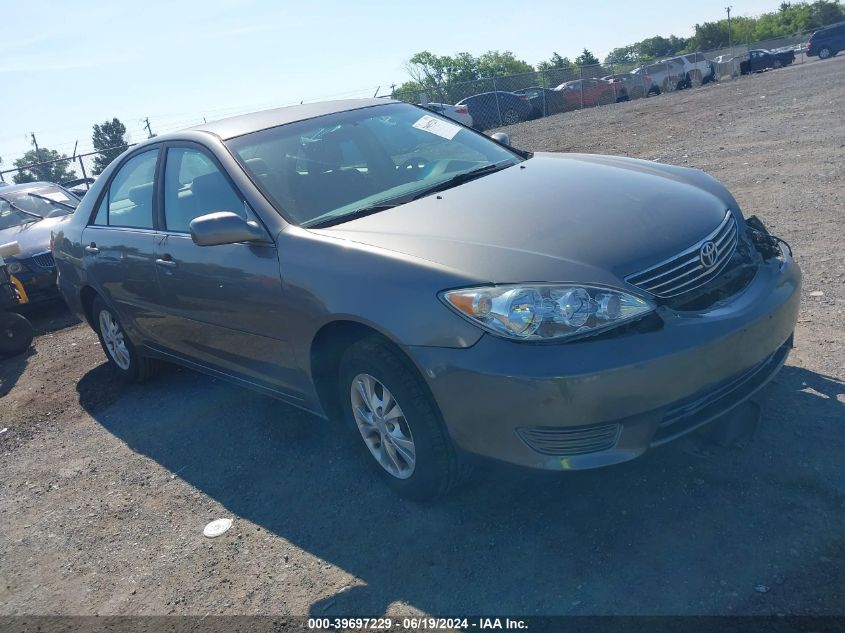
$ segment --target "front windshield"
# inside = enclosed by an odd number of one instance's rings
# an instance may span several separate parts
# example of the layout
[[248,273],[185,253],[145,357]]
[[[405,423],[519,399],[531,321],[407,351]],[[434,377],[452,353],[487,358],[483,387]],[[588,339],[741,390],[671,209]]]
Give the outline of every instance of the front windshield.
[[492,166],[506,167],[522,160],[518,155],[485,137],[444,118],[407,104],[387,104],[319,117],[273,128],[236,138],[227,143],[262,190],[291,221],[306,227],[351,216],[364,210],[402,203],[423,195],[463,174]]
[[37,221],[45,217],[59,215],[73,212],[79,201],[59,187],[49,186],[23,190],[18,189],[11,191],[0,189],[0,230]]

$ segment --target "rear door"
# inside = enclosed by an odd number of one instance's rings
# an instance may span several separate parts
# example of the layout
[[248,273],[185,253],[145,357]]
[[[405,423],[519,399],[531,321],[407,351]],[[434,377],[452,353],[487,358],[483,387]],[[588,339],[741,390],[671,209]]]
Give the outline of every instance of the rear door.
[[119,314],[125,327],[141,342],[152,338],[159,312],[159,294],[154,261],[158,234],[154,226],[155,175],[161,150],[156,147],[140,151],[126,159],[116,171],[98,203],[96,215],[83,231],[84,261],[89,277],[99,293]]
[[159,219],[163,231],[154,262],[162,297],[163,315],[158,328],[160,344],[178,355],[255,384],[296,396],[293,377],[298,371],[286,336],[287,306],[284,301],[277,251],[269,235],[266,243],[240,243],[200,247],[190,237],[190,223],[194,218],[217,211],[232,211],[247,219],[258,221],[219,164],[208,151],[196,144],[182,143],[168,145],[162,171],[161,212]]

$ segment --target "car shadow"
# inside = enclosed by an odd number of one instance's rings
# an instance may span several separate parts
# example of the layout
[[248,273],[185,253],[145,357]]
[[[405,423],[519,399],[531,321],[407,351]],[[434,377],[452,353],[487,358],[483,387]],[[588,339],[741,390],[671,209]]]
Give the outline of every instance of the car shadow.
[[[102,386],[105,365],[92,370],[79,383],[80,402],[105,429],[240,516],[356,577],[355,585],[311,606],[311,615],[378,615],[398,602],[434,614],[676,614],[801,612],[810,594],[817,611],[841,611],[841,577],[826,594],[805,568],[820,557],[839,557],[845,502],[841,465],[842,423],[845,418],[845,382],[790,365],[759,396],[764,418],[751,444],[744,449],[723,447],[689,438],[652,451],[632,462],[606,469],[550,475],[485,467],[471,483],[437,504],[421,505],[401,500],[385,486],[378,484],[351,431],[272,400],[186,370],[169,369],[165,380],[125,388]],[[786,582],[790,591],[755,592],[756,585],[777,587]]]
[[33,326],[36,336],[47,334],[80,323],[79,319],[74,316],[61,298],[32,304],[22,305],[15,310],[27,318]]
[[37,352],[31,347],[23,353],[12,356],[6,356],[0,355],[0,398],[6,396],[16,384],[28,365],[30,359]]

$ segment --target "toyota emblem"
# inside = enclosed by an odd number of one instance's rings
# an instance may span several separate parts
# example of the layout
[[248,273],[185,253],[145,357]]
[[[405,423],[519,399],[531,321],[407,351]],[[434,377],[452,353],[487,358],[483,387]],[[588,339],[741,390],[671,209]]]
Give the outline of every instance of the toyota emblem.
[[714,266],[716,262],[718,254],[718,250],[716,244],[712,241],[707,241],[700,247],[699,258],[702,264],[706,268],[710,268]]

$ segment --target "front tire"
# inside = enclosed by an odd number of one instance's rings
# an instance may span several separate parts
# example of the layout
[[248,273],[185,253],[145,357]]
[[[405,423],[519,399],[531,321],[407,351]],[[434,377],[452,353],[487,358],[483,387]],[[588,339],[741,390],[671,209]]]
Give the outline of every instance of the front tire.
[[149,378],[156,372],[158,364],[153,360],[140,355],[126,333],[116,313],[97,296],[92,305],[92,311],[94,326],[103,349],[111,366],[115,370],[128,382],[143,382]]
[[23,316],[14,312],[0,312],[0,355],[7,356],[12,356],[20,354],[27,350],[31,345],[34,335],[33,327],[29,321]]
[[371,336],[351,346],[344,355],[340,364],[339,396],[343,405],[345,422],[352,427],[353,441],[364,448],[368,461],[389,485],[403,497],[419,501],[429,501],[445,495],[459,482],[464,472],[456,448],[448,434],[433,400],[417,371],[399,351],[381,337]]

